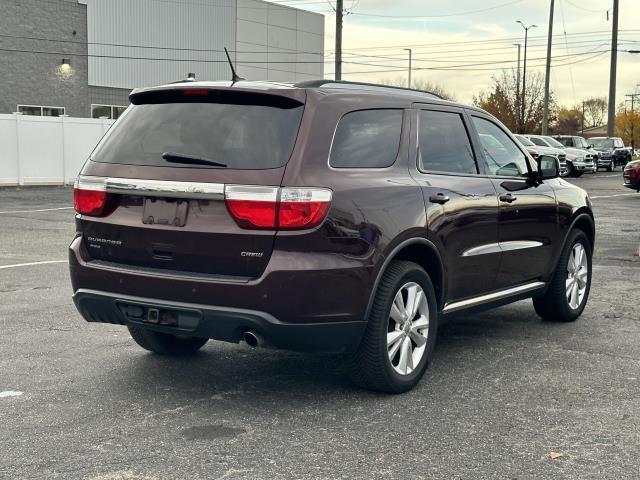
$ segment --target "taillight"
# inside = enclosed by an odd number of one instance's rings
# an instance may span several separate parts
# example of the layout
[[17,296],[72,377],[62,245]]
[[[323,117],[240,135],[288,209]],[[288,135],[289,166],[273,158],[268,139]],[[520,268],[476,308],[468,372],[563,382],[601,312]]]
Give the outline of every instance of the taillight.
[[278,216],[278,228],[284,230],[305,229],[314,227],[322,223],[329,210],[332,196],[331,190],[315,188],[283,188],[281,191]]
[[242,186],[234,185],[230,185],[225,187],[225,200],[228,209],[238,225],[243,228],[250,229],[272,229],[276,228],[276,208],[278,191],[277,187]]
[[318,188],[287,188],[231,185],[225,187],[225,199],[228,210],[241,228],[250,229],[271,229],[292,230],[313,228],[321,224],[329,211],[332,195],[331,190]]
[[79,176],[74,185],[74,208],[77,213],[89,216],[100,217],[104,216],[108,214],[108,207],[109,199],[106,191],[105,178],[99,177]]

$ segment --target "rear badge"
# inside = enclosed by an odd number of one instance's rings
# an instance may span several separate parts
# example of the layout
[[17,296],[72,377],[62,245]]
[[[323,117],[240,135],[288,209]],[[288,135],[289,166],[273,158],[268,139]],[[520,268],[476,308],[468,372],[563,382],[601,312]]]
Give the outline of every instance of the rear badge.
[[248,252],[244,251],[240,253],[242,257],[247,257],[260,258],[264,255],[263,254],[262,252]]

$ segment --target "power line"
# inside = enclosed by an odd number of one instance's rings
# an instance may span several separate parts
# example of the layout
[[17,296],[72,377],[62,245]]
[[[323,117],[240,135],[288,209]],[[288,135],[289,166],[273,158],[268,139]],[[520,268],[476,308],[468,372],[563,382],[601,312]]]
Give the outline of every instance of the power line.
[[[514,41],[520,40],[520,37],[505,37],[501,38],[484,40],[472,40],[456,42],[428,43],[422,44],[385,46],[353,47],[344,50],[346,51],[377,50],[389,49],[393,49],[428,47],[447,45],[478,45],[490,43],[511,43]],[[607,31],[595,31],[567,34],[572,37],[583,36],[588,36],[598,34],[610,34],[610,31],[606,30]],[[619,32],[635,33],[640,32],[640,29],[620,29]],[[540,36],[532,36],[531,39],[546,40],[546,36],[542,35]],[[562,35],[554,35],[554,37],[562,37]]]
[[[505,67],[483,68],[453,68],[454,66],[448,68],[438,67],[427,67],[415,68],[414,70],[446,71],[457,72],[464,72],[489,71],[504,70]],[[593,56],[571,62],[560,63],[553,66],[552,68],[562,67],[580,63],[587,63],[596,59],[610,52],[610,50],[604,50],[599,52],[595,52]],[[349,75],[362,75],[376,73],[384,73],[405,72],[407,68],[394,68],[390,69],[344,72]],[[331,75],[330,72],[325,75]]]
[[605,11],[607,10],[605,9],[601,9],[597,10],[591,9],[586,8],[579,5],[574,4],[572,1],[568,0],[566,0],[567,3],[577,9],[582,10],[587,12],[596,13],[601,13]]
[[388,15],[368,13],[360,12],[362,13],[354,13],[354,15],[377,18],[400,19],[417,19],[440,18],[476,14],[501,8],[522,2],[524,0],[513,0],[511,1],[485,8],[462,12],[444,14],[430,15],[414,15],[410,16],[404,15]]

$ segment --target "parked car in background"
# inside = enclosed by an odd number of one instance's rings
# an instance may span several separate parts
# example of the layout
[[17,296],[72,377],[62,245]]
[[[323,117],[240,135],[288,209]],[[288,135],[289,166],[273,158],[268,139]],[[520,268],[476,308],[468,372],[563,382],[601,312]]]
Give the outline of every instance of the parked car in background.
[[[256,82],[186,82],[134,90],[130,95],[131,105],[102,139],[81,170],[74,189],[76,231],[68,251],[74,303],[86,321],[125,325],[140,347],[162,355],[192,355],[210,339],[301,350],[343,351],[345,366],[356,383],[376,391],[401,392],[411,389],[421,379],[432,357],[439,320],[449,315],[532,298],[536,313],[548,321],[574,322],[585,309],[590,290],[595,224],[588,192],[559,178],[558,159],[543,155],[534,160],[497,119],[480,109],[447,101],[434,95],[406,89],[321,80],[291,84]],[[149,369],[167,363],[145,362]]]
[[554,135],[551,137],[563,144],[566,147],[574,148],[578,149],[583,150],[593,155],[594,164],[596,162],[598,156],[595,150],[584,137],[575,135]]
[[605,168],[609,171],[613,171],[618,166],[625,166],[632,158],[631,152],[625,149],[622,139],[618,137],[594,137],[589,139],[590,143],[598,153],[597,168]]
[[597,169],[594,160],[594,153],[589,152],[580,148],[567,147],[550,136],[536,135],[524,135],[536,145],[543,145],[563,150],[566,155],[566,163],[569,176],[578,177],[585,173],[595,173]]
[[551,147],[536,145],[523,135],[515,134],[514,136],[522,146],[526,148],[530,155],[535,159],[542,155],[548,155],[556,157],[558,159],[560,166],[560,176],[566,176],[568,172],[566,165],[566,155],[563,150]]
[[636,191],[640,192],[640,160],[634,160],[626,164],[623,171],[623,178],[624,186],[631,189],[635,189]]

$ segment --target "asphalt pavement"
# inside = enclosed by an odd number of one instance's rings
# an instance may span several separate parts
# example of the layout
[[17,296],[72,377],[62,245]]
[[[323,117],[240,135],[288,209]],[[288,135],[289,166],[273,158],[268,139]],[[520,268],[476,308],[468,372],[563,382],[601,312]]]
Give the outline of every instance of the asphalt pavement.
[[541,322],[528,300],[476,315],[461,315],[440,329],[434,360],[418,388],[406,394],[393,396],[362,391],[348,383],[339,356],[301,354],[212,342],[191,359],[164,359],[140,349],[121,326],[85,323],[73,307],[65,253],[74,231],[70,188],[0,188],[0,478],[13,479],[331,479],[639,479],[640,470],[640,195],[623,188],[620,171],[586,176],[571,181],[587,189],[593,200],[598,227],[591,298],[582,317],[573,325]]

